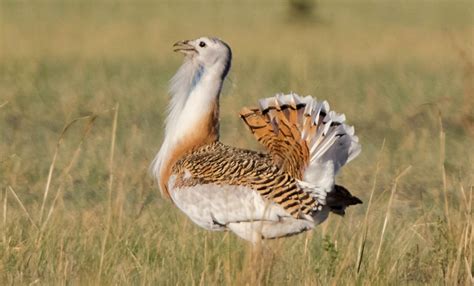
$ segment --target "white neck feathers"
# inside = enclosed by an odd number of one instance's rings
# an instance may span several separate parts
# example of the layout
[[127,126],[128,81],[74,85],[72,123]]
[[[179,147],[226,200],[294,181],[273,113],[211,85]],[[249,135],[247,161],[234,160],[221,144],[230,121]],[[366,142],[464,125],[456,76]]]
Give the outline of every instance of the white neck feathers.
[[160,183],[162,191],[166,193],[166,182],[170,174],[171,167],[182,154],[197,146],[218,140],[218,120],[219,96],[222,86],[222,79],[221,75],[205,68],[192,60],[187,60],[181,67],[172,79],[170,87],[171,101],[169,109],[169,113],[166,121],[165,136],[163,144],[152,165],[153,174],[157,177]]

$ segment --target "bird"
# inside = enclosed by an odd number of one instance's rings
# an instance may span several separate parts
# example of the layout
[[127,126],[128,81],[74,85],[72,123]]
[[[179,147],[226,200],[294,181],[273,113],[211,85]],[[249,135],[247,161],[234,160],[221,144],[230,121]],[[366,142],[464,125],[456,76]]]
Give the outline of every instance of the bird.
[[184,54],[184,62],[170,81],[169,93],[171,97],[165,125],[163,142],[151,165],[151,172],[156,179],[163,196],[169,199],[198,226],[211,231],[229,231],[252,243],[294,235],[313,229],[328,218],[330,213],[343,216],[347,207],[363,203],[360,199],[353,195],[344,187],[335,183],[335,177],[342,166],[357,157],[362,149],[353,127],[345,124],[345,116],[331,110],[327,101],[319,101],[311,96],[300,96],[296,93],[280,94],[260,99],[256,106],[242,108],[239,115],[257,141],[263,145],[265,151],[248,150],[227,145],[220,141],[219,118],[219,100],[224,81],[231,67],[232,53],[230,46],[221,39],[213,37],[201,37],[196,39],[176,42],[173,46],[174,51]]

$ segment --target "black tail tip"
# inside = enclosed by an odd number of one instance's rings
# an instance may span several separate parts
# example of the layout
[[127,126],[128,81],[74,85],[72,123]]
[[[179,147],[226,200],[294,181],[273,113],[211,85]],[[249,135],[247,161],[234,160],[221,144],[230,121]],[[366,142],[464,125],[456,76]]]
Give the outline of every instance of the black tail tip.
[[348,204],[348,205],[352,205],[363,204],[363,203],[358,197],[352,196],[349,201]]
[[334,193],[330,193],[331,198],[333,198],[335,202],[342,203],[347,206],[352,205],[362,204],[363,203],[358,197],[354,196],[344,187],[339,185],[335,185],[335,191]]

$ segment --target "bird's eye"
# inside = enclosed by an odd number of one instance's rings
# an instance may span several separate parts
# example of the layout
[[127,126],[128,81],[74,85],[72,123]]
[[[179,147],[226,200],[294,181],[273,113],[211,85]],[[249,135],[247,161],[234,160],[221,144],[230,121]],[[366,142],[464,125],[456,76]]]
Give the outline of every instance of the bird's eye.
[[206,43],[202,41],[199,43],[200,48],[201,47],[205,47],[206,45]]

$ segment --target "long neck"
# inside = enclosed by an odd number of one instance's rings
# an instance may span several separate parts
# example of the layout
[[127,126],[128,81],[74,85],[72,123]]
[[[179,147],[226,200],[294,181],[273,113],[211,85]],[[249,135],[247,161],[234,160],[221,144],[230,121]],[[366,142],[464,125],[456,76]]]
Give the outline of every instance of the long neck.
[[[172,80],[170,92],[172,95],[172,99],[166,125],[165,138],[161,148],[153,164],[153,170],[159,181],[162,192],[168,195],[167,185],[171,172],[172,167],[177,160],[187,152],[197,147],[212,143],[219,139],[219,97],[222,86],[222,80],[221,75],[205,69],[200,65],[186,67],[186,62]],[[194,63],[187,63],[191,65]]]

